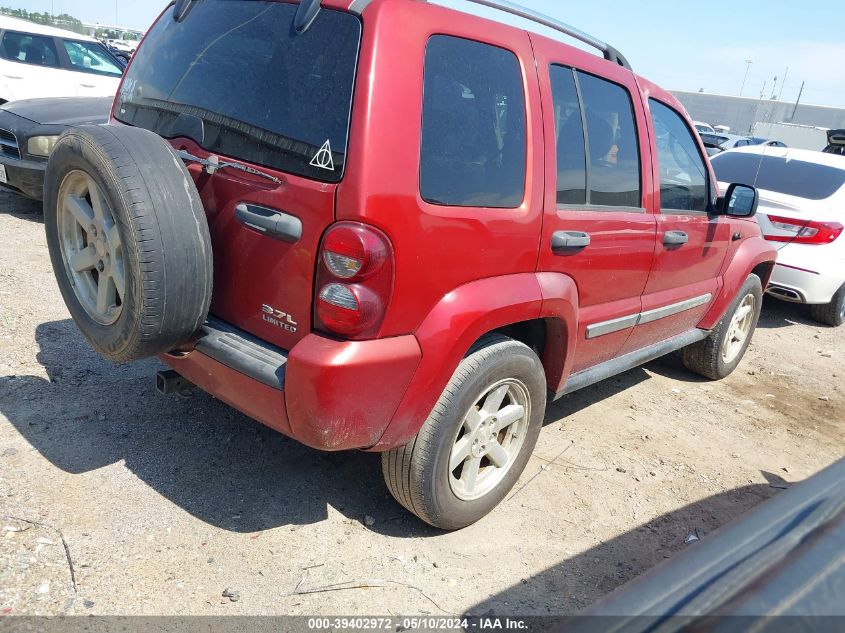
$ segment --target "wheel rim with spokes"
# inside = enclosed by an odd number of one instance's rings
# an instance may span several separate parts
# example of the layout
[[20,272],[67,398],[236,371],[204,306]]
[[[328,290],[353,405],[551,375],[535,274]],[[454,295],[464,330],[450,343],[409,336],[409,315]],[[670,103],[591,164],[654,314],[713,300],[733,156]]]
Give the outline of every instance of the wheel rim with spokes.
[[742,351],[747,340],[750,335],[754,318],[756,298],[753,294],[747,294],[739,305],[732,318],[722,347],[722,360],[728,364],[734,361]]
[[59,190],[58,198],[57,221],[62,259],[76,297],[89,316],[101,325],[110,325],[117,321],[122,311],[125,292],[125,263],[120,235],[111,209],[102,192],[90,176],[81,171],[72,171],[65,177]]
[[471,501],[480,498],[492,491],[505,477],[515,462],[525,441],[531,412],[529,391],[526,386],[518,379],[504,379],[487,388],[465,415],[455,436],[449,458],[449,480],[452,491],[460,500]]

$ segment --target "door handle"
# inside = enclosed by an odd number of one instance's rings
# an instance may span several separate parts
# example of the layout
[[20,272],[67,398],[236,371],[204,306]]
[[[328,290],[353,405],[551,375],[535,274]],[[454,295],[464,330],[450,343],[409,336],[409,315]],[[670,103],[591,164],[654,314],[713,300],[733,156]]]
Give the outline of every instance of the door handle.
[[590,245],[591,241],[590,235],[584,232],[570,231],[559,231],[552,234],[551,247],[553,252],[559,252],[574,249],[581,249]]
[[86,88],[94,88],[97,86],[94,84],[89,84],[81,83],[80,86]]
[[236,206],[235,213],[236,219],[243,224],[269,237],[291,243],[297,242],[302,237],[302,224],[299,218],[286,213],[249,204],[242,203]]
[[688,243],[689,239],[688,235],[682,231],[669,231],[664,234],[663,243],[668,246],[679,246]]
[[6,78],[11,79],[15,79],[20,80],[24,78],[21,76],[5,75]]

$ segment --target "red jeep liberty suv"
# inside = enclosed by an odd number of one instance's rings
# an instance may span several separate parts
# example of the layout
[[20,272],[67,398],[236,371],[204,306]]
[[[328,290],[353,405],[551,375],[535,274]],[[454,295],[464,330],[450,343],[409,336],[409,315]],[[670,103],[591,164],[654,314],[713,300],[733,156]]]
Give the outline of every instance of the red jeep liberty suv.
[[[102,355],[118,363],[157,355],[172,368],[157,375],[162,392],[198,386],[251,417],[312,447],[324,450],[362,449],[381,452],[385,483],[399,503],[428,523],[448,530],[466,526],[488,513],[511,489],[526,465],[541,429],[546,402],[679,349],[688,368],[714,380],[732,373],[750,343],[776,254],[755,223],[756,190],[736,184],[721,198],[704,149],[684,109],[672,96],[634,73],[619,51],[562,23],[501,0],[465,0],[461,12],[421,0],[180,0],[166,9],[138,49],[116,98],[110,125],[80,127],[64,133],[50,160],[45,189],[45,220],[51,258],[66,305],[82,332]],[[521,17],[597,48],[600,56],[477,14],[479,4]]]

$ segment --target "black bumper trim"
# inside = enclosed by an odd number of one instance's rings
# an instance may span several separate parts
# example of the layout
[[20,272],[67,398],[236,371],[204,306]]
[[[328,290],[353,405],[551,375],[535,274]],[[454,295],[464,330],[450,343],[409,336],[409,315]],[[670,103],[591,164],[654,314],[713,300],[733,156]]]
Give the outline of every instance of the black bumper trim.
[[272,388],[282,391],[284,387],[287,352],[266,342],[215,317],[209,315],[202,329],[202,337],[196,342],[196,351],[205,355]]

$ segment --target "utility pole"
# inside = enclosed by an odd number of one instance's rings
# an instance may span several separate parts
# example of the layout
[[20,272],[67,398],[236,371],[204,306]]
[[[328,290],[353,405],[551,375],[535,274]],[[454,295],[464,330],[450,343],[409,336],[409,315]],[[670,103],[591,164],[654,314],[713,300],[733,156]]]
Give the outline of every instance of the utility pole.
[[777,99],[779,101],[782,95],[786,82],[787,76],[788,78],[789,67],[787,66],[785,71],[783,80],[781,84],[781,89]]
[[745,61],[746,65],[746,69],[739,96],[741,97],[743,93],[744,89],[751,66],[754,62],[750,59]]
[[802,96],[805,85],[805,82],[802,82],[798,97],[795,104],[792,114],[790,118],[790,122],[793,121]]

